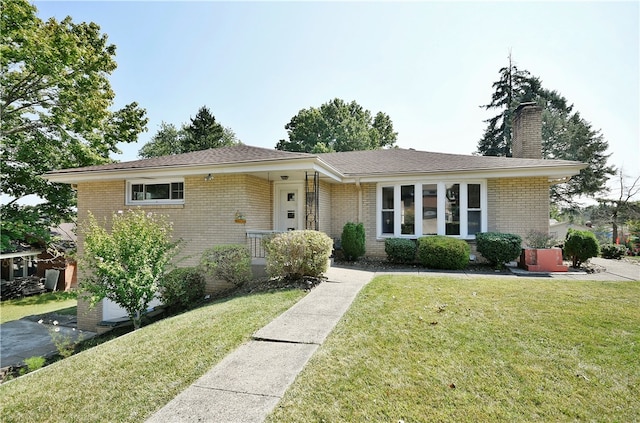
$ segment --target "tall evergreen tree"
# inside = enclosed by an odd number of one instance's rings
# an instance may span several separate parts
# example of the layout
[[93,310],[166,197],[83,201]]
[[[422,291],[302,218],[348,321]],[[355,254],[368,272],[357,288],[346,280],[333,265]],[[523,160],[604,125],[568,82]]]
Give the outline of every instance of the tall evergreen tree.
[[543,158],[581,161],[590,165],[568,182],[552,186],[551,191],[552,203],[559,207],[566,207],[575,201],[577,196],[591,196],[606,189],[606,183],[610,176],[615,174],[615,167],[606,165],[610,154],[606,154],[608,143],[600,132],[592,129],[591,124],[580,116],[559,92],[543,88],[540,79],[531,75],[528,71],[518,69],[509,54],[508,66],[500,69],[500,79],[493,83],[494,93],[489,104],[481,106],[487,110],[499,110],[497,115],[485,121],[487,126],[482,137],[478,143],[478,153],[483,155],[511,157],[512,153],[512,135],[511,128],[514,111],[520,103],[533,101],[543,108],[542,121],[542,148]]
[[520,103],[534,101],[538,94],[541,87],[540,81],[525,70],[520,70],[513,62],[510,54],[508,66],[499,69],[500,79],[492,84],[494,91],[490,103],[482,106],[486,110],[499,109],[499,114],[485,121],[487,125],[484,134],[478,144],[478,152],[483,155],[492,156],[511,156],[511,132],[513,113]]
[[207,107],[203,106],[198,112],[195,118],[190,119],[191,123],[190,125],[183,124],[179,130],[175,125],[162,122],[158,131],[148,143],[147,143],[139,150],[138,155],[143,158],[156,157],[166,155],[178,154],[238,144],[242,143],[237,137],[233,130],[218,123]]
[[219,124],[206,106],[202,106],[198,111],[195,117],[190,119],[191,124],[185,128],[186,137],[184,141],[185,148],[185,152],[203,150],[212,148],[216,148],[224,146],[223,141],[224,131],[222,125]]

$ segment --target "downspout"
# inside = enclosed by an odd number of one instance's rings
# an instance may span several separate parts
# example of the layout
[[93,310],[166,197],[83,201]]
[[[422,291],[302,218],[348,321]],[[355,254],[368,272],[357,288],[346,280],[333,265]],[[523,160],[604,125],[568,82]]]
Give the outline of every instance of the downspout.
[[362,200],[363,202],[362,195],[362,191],[359,178],[355,178],[357,179],[355,181],[358,192],[358,200],[357,209],[358,217],[358,221],[360,224],[363,220],[362,215]]

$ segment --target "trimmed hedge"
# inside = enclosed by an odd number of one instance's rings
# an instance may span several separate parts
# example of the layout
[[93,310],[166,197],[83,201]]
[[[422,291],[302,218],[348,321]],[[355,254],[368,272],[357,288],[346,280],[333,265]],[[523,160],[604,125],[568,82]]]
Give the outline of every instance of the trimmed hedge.
[[612,244],[600,245],[601,253],[601,257],[608,259],[620,259],[626,255],[627,249],[626,245]]
[[577,268],[585,261],[592,257],[597,257],[600,252],[599,245],[596,237],[592,232],[585,230],[576,230],[570,228],[567,233],[564,245],[564,252],[572,261],[572,267]]
[[192,267],[178,268],[172,270],[163,277],[159,285],[159,289],[160,299],[164,305],[180,310],[187,309],[198,303],[203,299],[205,290],[205,280],[198,268]]
[[268,240],[264,244],[266,255],[266,271],[270,276],[297,279],[307,276],[318,277],[327,270],[329,258],[332,252],[333,242],[331,238],[322,232],[310,230],[297,230],[278,234]]
[[522,239],[519,235],[507,233],[492,232],[476,233],[476,248],[479,253],[495,267],[500,267],[505,263],[509,262],[516,259],[521,255],[522,245]]
[[455,270],[461,270],[466,268],[469,263],[470,253],[470,248],[468,243],[463,240],[442,236],[427,236],[418,239],[417,256],[418,261],[424,266],[429,268]]
[[342,251],[346,260],[352,261],[356,260],[365,254],[365,231],[362,223],[357,223],[349,222],[344,225],[341,237],[341,245]]
[[385,241],[385,251],[388,261],[392,263],[415,263],[417,247],[416,242],[410,239],[402,238],[387,238]]
[[252,279],[251,262],[251,258],[249,250],[245,245],[236,244],[215,246],[204,251],[200,261],[200,266],[204,273],[209,275],[215,279],[222,280],[231,283],[237,287]]

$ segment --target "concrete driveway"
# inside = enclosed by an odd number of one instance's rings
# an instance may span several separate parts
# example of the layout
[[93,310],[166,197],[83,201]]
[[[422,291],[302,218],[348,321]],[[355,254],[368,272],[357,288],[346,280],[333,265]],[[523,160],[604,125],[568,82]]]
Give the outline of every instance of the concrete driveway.
[[0,370],[9,367],[19,365],[27,358],[36,356],[51,357],[57,353],[57,349],[53,341],[53,337],[58,337],[58,339],[76,342],[94,337],[96,333],[76,330],[76,319],[64,321],[61,318],[61,324],[54,325],[49,322],[38,323],[34,318],[24,318],[19,320],[11,321],[0,325]]

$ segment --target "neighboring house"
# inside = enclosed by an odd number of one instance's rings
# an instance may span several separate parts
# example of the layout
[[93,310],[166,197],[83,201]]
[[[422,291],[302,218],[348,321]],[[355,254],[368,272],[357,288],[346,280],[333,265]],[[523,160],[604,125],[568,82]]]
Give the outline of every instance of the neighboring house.
[[[12,250],[0,252],[0,290],[4,292],[12,282],[18,282],[25,278],[39,280],[44,278],[48,269],[54,269],[59,271],[57,281],[52,280],[52,286],[46,288],[54,290],[69,290],[77,286],[77,278],[75,261],[69,257],[69,252],[74,250],[76,245],[75,224],[71,223],[63,223],[50,229],[52,239],[47,245],[40,243],[31,244],[24,242],[13,241]],[[30,293],[39,293],[36,288]]]
[[[530,229],[549,232],[549,185],[567,180],[587,166],[579,162],[541,159],[541,108],[527,103],[518,109],[513,130],[513,158],[447,154],[403,149],[393,149],[317,154],[297,153],[241,145],[149,159],[49,172],[45,176],[49,181],[73,184],[78,196],[78,222],[85,221],[89,210],[100,220],[119,210],[138,207],[168,216],[173,223],[175,237],[185,240],[182,254],[188,258],[182,265],[195,265],[203,250],[216,244],[245,243],[256,252],[259,238],[264,233],[306,228],[319,230],[338,240],[345,222],[362,222],[365,228],[367,256],[384,256],[384,240],[389,237],[416,238],[425,235],[447,235],[473,241],[477,232],[496,231],[525,235]],[[237,214],[244,216],[246,223],[236,223]],[[82,234],[79,234],[79,252],[82,253]]]
[[60,271],[56,290],[63,291],[68,291],[77,287],[77,264],[75,258],[75,253],[77,240],[75,223],[64,222],[56,226],[51,228],[51,232],[52,240],[45,251],[39,256],[37,266],[39,275],[45,275],[46,269],[55,269]]

